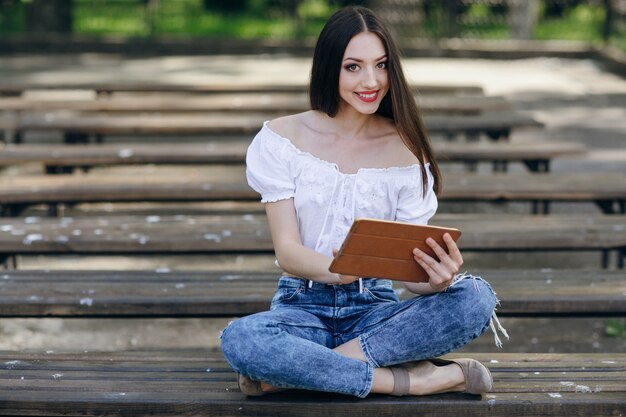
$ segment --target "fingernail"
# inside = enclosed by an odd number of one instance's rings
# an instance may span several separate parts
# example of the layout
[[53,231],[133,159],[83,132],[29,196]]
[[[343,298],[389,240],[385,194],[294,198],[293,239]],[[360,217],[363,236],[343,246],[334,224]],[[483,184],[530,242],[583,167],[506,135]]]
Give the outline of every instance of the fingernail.
[[433,244],[434,242],[435,241],[431,238],[427,238],[426,242],[429,244]]

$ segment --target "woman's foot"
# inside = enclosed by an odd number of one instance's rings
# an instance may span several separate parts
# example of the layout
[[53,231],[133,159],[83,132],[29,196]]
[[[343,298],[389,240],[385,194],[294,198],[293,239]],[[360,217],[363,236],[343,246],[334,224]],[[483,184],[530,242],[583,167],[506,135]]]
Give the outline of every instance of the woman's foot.
[[244,394],[248,396],[260,396],[271,393],[285,390],[259,381],[255,381],[243,375],[238,374],[238,384],[240,391]]
[[390,368],[394,377],[394,389],[391,395],[425,395],[449,392],[466,392],[476,394],[481,394],[490,390],[492,385],[491,376],[487,368],[474,359],[462,359],[451,361],[436,359],[413,362]]

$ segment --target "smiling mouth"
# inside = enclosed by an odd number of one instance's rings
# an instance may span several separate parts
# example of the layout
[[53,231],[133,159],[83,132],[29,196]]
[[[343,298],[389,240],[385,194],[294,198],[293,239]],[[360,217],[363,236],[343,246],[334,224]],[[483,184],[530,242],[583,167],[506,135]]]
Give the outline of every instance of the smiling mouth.
[[360,100],[366,102],[372,102],[376,100],[378,96],[379,91],[373,91],[371,92],[357,92],[355,93]]

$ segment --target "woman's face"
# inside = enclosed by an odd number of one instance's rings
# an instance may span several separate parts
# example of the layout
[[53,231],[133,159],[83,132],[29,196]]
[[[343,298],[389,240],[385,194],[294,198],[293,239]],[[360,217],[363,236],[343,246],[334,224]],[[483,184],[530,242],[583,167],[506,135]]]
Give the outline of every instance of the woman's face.
[[339,79],[339,93],[341,100],[340,109],[350,106],[362,114],[371,114],[375,113],[388,90],[387,56],[383,43],[376,34],[369,32],[361,32],[353,37],[348,44],[344,53]]

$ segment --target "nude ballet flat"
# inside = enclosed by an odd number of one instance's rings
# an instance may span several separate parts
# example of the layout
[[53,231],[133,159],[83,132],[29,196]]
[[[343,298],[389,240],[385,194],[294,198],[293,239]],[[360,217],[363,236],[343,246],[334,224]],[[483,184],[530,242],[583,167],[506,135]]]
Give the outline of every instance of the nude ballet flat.
[[268,394],[280,392],[285,391],[286,389],[274,387],[267,391],[262,390],[262,383],[259,381],[255,381],[241,374],[237,374],[238,385],[241,392],[248,396],[262,396]]
[[238,384],[240,391],[244,394],[248,396],[261,396],[265,394],[261,387],[261,382],[257,381],[254,381],[247,377],[241,374],[237,374],[238,380]]
[[[482,394],[492,389],[492,378],[489,370],[477,360],[464,358],[455,360],[433,359],[427,360],[437,366],[445,366],[454,363],[460,366],[465,380],[465,392],[473,394]],[[410,376],[408,370],[403,367],[390,367],[394,380],[394,387],[391,393],[394,396],[404,396],[409,394],[410,384]]]
[[465,392],[473,394],[482,394],[491,390],[493,385],[493,381],[490,371],[483,364],[476,360],[467,358],[452,360],[446,360],[437,358],[439,359],[430,359],[431,362],[436,365],[447,365],[454,363],[461,367],[465,380]]

